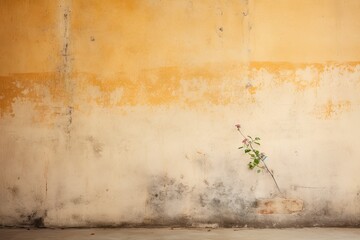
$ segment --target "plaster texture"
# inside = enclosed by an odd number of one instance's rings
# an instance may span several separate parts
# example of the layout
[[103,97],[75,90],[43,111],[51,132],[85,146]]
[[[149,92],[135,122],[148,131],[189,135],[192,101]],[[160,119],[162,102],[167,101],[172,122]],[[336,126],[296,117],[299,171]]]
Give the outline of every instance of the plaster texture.
[[[320,226],[360,226],[360,149],[358,140],[360,133],[360,0],[233,0],[229,1],[91,0],[1,0],[0,8],[0,226],[67,227],[138,226],[197,226],[203,224],[213,224],[218,226],[279,227]],[[269,156],[267,161],[284,193],[279,195],[269,175],[247,170],[248,159],[238,148],[243,140],[234,127],[239,122],[247,134],[262,137],[261,150]]]

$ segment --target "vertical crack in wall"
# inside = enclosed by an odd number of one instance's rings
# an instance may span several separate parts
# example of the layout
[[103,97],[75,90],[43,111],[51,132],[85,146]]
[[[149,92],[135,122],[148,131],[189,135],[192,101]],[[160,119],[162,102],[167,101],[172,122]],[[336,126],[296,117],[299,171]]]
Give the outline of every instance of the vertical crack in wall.
[[60,0],[61,23],[61,27],[62,35],[61,33],[62,43],[62,49],[61,53],[62,57],[62,64],[60,68],[60,73],[61,77],[65,84],[66,98],[65,102],[66,106],[65,112],[66,120],[65,127],[65,131],[67,138],[67,147],[70,147],[71,131],[73,119],[73,84],[71,78],[71,65],[70,42],[70,31],[71,9],[71,0]]
[[67,5],[62,8],[63,16],[63,41],[62,54],[63,58],[62,75],[63,73],[66,78],[69,74],[70,67],[69,62],[69,41],[70,43],[69,34],[69,26],[70,12],[69,5],[68,7]]
[[244,42],[243,41],[245,59],[246,73],[246,77],[248,82],[246,86],[245,87],[251,86],[250,72],[251,52],[250,44],[252,24],[251,24],[249,0],[243,0],[242,3],[242,21],[243,25],[242,26],[243,30]]

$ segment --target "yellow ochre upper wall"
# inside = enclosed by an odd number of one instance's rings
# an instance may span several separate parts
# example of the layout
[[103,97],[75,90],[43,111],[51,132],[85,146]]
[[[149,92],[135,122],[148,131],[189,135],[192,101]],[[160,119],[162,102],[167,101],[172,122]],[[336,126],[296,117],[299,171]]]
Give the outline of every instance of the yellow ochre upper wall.
[[360,61],[360,1],[356,0],[276,0],[250,0],[249,14],[251,21],[250,39],[251,61],[271,61],[302,62],[306,63],[313,62],[336,61]]
[[60,1],[39,0],[35,1],[15,0],[0,0],[0,75],[7,75],[13,73],[31,73],[56,72],[61,65],[61,52],[62,44],[60,22]]
[[72,1],[72,8],[71,31],[72,47],[70,51],[75,57],[72,68],[76,72],[119,72],[123,71],[136,72],[142,69],[155,68],[167,66],[198,66],[208,62],[237,61],[245,61],[244,35],[242,11],[245,5],[237,1],[223,1],[210,3],[206,1]]
[[[0,93],[0,106],[2,113],[11,111],[13,102],[20,97],[40,104],[42,95],[37,92],[40,88],[27,88],[36,84],[50,89],[51,98],[66,101],[73,99],[72,94],[76,95],[78,99],[88,99],[89,89],[98,89],[101,95],[91,94],[91,99],[95,98],[97,103],[104,106],[119,105],[156,105],[168,103],[178,104],[184,100],[189,103],[190,96],[196,97],[198,103],[226,104],[235,102],[238,95],[234,93],[239,87],[240,81],[232,81],[225,84],[223,79],[239,79],[245,82],[252,78],[251,71],[263,68],[278,75],[279,70],[290,69],[294,72],[300,67],[304,69],[310,64],[320,72],[324,69],[323,62],[340,62],[352,68],[360,61],[360,14],[360,1],[355,0],[301,1],[270,0],[234,1],[213,1],[201,0],[197,1],[115,0],[99,1],[95,0],[13,1],[0,1],[0,35],[0,77],[2,75]],[[305,81],[286,78],[286,81],[296,82],[296,86],[318,86]],[[121,100],[109,99],[116,91],[121,92]],[[262,87],[252,86],[246,89],[253,94]],[[193,86],[191,80],[195,79],[202,79]],[[245,90],[245,83],[241,85],[241,89]],[[31,95],[26,89],[32,89]],[[78,84],[75,88],[73,82]],[[61,79],[66,81],[54,81]]]
[[62,12],[64,6],[71,7],[69,29],[69,49],[71,69],[75,72],[105,73],[110,72],[136,72],[141,69],[156,68],[166,66],[188,67],[220,62],[286,62],[307,63],[333,61],[343,62],[360,60],[360,1],[354,0],[341,1],[337,0],[307,0],[295,1],[281,0],[215,1],[211,4],[207,1],[162,1],[146,0],[100,1],[94,0],[22,1],[12,1],[2,0],[0,4],[0,18],[1,22],[0,35],[0,74],[52,72],[61,69],[63,62],[63,50],[64,40]]
[[345,1],[307,1],[270,0],[244,1],[214,1],[212,5],[207,1],[88,1],[78,0],[72,2],[71,36],[72,42],[71,53],[75,56],[72,69],[76,72],[135,72],[140,69],[166,66],[189,67],[211,62],[246,62],[250,61],[263,62],[286,62],[307,63],[333,61],[360,61],[360,14],[360,1],[353,0]]

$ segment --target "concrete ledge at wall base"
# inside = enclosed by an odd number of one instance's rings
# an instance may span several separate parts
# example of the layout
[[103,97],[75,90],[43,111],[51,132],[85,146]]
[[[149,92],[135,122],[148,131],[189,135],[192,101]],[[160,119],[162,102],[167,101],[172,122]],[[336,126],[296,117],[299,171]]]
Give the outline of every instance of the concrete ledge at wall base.
[[214,229],[219,228],[219,224],[215,223],[194,223],[190,226],[196,228],[209,228]]
[[303,209],[303,201],[299,199],[281,198],[274,198],[270,199],[258,199],[257,202],[256,209],[256,213],[261,214],[291,214],[301,212]]

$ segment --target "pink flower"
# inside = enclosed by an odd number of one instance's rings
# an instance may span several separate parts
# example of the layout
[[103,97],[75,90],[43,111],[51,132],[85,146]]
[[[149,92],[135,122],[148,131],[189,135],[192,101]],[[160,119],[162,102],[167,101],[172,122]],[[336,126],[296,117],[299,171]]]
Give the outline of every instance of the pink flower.
[[248,144],[248,139],[246,138],[241,142],[244,144]]
[[240,124],[236,124],[235,126],[237,129],[238,131],[241,127]]

